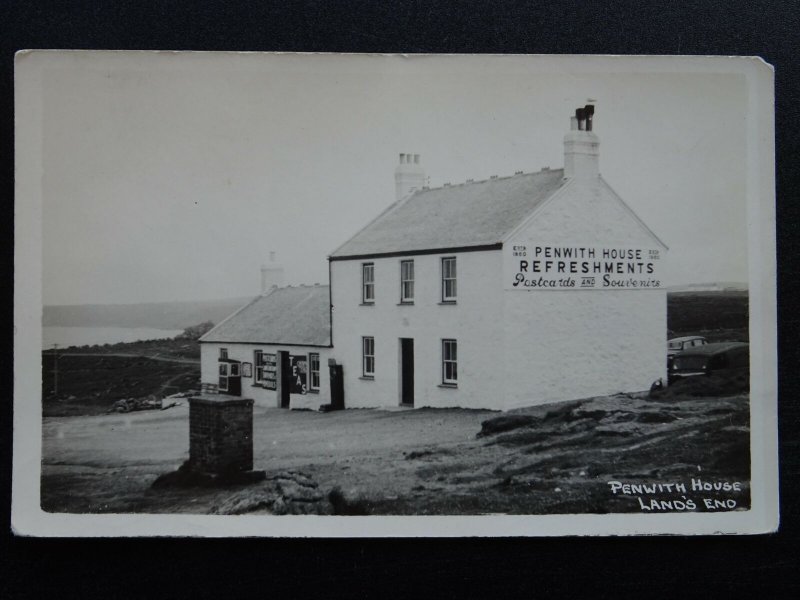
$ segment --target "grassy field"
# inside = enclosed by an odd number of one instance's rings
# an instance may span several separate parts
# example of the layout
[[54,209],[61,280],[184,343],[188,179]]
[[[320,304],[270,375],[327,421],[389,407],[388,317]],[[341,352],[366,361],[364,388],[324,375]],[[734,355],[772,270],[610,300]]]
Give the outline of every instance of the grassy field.
[[117,400],[125,398],[138,398],[154,395],[159,397],[191,389],[199,389],[200,368],[198,362],[178,362],[135,356],[60,354],[58,358],[58,394],[55,393],[54,355],[46,352],[43,356],[43,416],[70,416],[103,414],[109,410]]
[[[175,339],[165,339],[86,346],[72,347],[58,350],[59,355],[64,354],[134,354],[144,356],[151,356],[168,358],[200,360],[200,345],[197,340]],[[42,354],[51,354],[52,350],[47,350]]]
[[676,292],[667,294],[667,322],[669,338],[690,335],[703,335],[711,342],[724,341],[749,341],[748,327],[749,303],[748,291],[721,291],[719,292]]

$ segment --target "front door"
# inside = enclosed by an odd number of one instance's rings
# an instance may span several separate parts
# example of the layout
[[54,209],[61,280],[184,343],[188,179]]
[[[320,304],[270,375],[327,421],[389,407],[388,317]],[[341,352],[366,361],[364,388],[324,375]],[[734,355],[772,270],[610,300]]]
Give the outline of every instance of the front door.
[[400,372],[401,392],[401,405],[414,406],[414,349],[413,338],[400,338],[401,350]]
[[343,370],[342,365],[334,365],[329,365],[329,369],[331,392],[331,405],[333,409],[344,409],[344,393]]
[[292,372],[289,352],[283,351],[279,351],[280,373],[279,400],[279,408],[290,408],[290,396],[292,381]]

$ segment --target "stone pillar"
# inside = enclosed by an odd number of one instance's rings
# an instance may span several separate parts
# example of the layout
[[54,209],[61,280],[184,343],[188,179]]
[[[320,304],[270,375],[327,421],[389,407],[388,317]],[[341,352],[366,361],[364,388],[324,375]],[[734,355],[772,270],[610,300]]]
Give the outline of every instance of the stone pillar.
[[253,399],[248,399],[223,396],[202,395],[190,398],[190,447],[189,470],[216,475],[226,475],[249,472],[253,470]]

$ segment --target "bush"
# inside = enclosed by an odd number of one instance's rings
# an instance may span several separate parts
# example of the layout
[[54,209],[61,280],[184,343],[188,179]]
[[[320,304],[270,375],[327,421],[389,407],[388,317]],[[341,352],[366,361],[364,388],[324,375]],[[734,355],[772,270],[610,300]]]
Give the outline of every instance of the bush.
[[175,339],[182,340],[197,340],[214,327],[214,323],[210,321],[207,321],[196,325],[185,328],[183,333],[178,335]]

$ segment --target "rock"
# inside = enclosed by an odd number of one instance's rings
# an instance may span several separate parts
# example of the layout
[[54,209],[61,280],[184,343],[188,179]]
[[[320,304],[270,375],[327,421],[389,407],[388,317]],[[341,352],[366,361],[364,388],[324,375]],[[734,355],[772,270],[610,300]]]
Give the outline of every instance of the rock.
[[481,422],[481,430],[476,437],[480,438],[486,436],[508,431],[519,428],[526,427],[533,425],[542,419],[532,415],[503,415]]
[[280,480],[277,484],[278,492],[286,499],[290,501],[309,502],[317,502],[323,499],[324,495],[315,487],[302,485],[296,481],[286,480]]
[[226,499],[220,504],[211,509],[214,514],[234,515],[257,512],[273,512],[273,506],[279,498],[271,490],[258,489],[252,490],[248,489],[240,492]]

